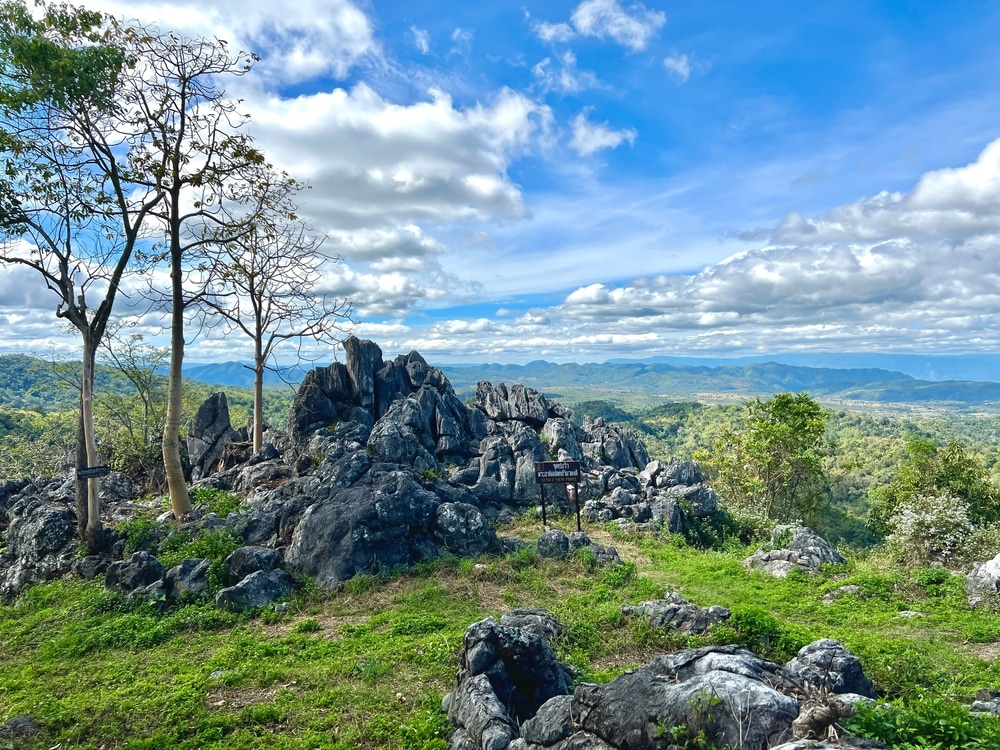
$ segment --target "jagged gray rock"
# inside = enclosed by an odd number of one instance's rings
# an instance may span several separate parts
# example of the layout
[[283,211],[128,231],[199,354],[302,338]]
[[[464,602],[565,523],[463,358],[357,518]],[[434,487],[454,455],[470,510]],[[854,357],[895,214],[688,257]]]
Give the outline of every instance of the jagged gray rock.
[[668,627],[687,635],[704,634],[713,626],[728,620],[731,614],[729,609],[715,605],[705,608],[701,608],[687,601],[678,592],[667,592],[663,599],[641,602],[638,606],[621,606],[621,612],[626,615],[647,617],[651,627]]
[[744,560],[742,564],[745,568],[757,570],[778,577],[785,577],[789,571],[797,568],[809,573],[814,573],[821,564],[843,564],[847,561],[822,538],[807,526],[777,526],[772,533],[772,545],[777,548],[759,551]]
[[216,471],[226,467],[224,463],[228,446],[238,440],[237,432],[232,429],[226,394],[218,391],[200,405],[188,429],[187,446],[192,478],[196,481]]
[[240,611],[262,607],[290,594],[294,587],[294,580],[286,571],[278,569],[267,571],[256,571],[234,586],[221,589],[215,596],[215,605],[220,608]]
[[185,599],[191,597],[197,597],[207,594],[209,589],[208,576],[210,560],[203,558],[185,559],[179,564],[169,569],[163,577],[163,586],[167,599]]
[[39,486],[29,483],[12,499],[13,503],[7,512],[6,550],[0,558],[0,599],[8,599],[21,592],[27,585],[59,577],[71,569],[78,547],[75,538],[76,529],[73,518],[65,505],[45,501],[32,492]]
[[990,560],[976,564],[967,576],[964,588],[970,608],[987,608],[1000,609],[1000,554]]
[[864,673],[859,659],[848,649],[838,641],[831,639],[821,639],[805,646],[785,666],[788,670],[797,674],[805,684],[813,688],[836,694],[851,693],[874,699],[876,695],[873,684]]
[[164,568],[158,559],[146,551],[141,550],[132,554],[128,560],[120,560],[112,563],[108,568],[105,575],[105,587],[123,594],[128,594],[161,580],[164,576]]
[[230,580],[239,581],[251,574],[258,571],[267,571],[277,568],[281,560],[281,554],[278,550],[266,547],[252,545],[241,547],[235,550],[226,558],[225,563]]

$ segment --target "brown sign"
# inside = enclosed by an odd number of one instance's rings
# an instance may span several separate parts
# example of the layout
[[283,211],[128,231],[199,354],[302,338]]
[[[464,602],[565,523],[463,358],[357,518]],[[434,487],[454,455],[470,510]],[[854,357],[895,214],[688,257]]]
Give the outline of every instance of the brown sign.
[[535,462],[536,484],[571,484],[580,483],[580,461],[560,461],[558,462]]

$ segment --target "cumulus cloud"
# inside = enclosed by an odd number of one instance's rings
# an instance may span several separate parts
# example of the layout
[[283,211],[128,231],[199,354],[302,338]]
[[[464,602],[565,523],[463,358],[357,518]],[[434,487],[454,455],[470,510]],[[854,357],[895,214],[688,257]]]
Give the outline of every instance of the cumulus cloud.
[[126,19],[133,19],[192,36],[213,35],[228,41],[231,48],[256,52],[262,56],[261,68],[279,80],[294,83],[318,76],[330,75],[343,79],[359,61],[370,56],[378,57],[381,53],[374,38],[373,25],[365,13],[349,0],[305,0],[295,3],[273,3],[262,0],[220,0],[211,4],[168,4],[146,0],[125,3],[120,0],[94,0],[87,5]]
[[602,38],[607,37],[635,52],[643,50],[647,46],[649,39],[666,23],[666,16],[662,12],[648,9],[641,3],[635,3],[626,10],[622,8],[616,0],[585,0],[571,13],[571,21],[578,34]]
[[573,29],[568,23],[550,23],[539,21],[532,22],[532,29],[540,40],[547,42],[566,42],[571,40],[576,35]]
[[616,148],[623,143],[627,142],[632,146],[637,136],[636,130],[630,128],[620,129],[613,129],[606,123],[591,123],[588,118],[589,108],[575,115],[571,122],[572,133],[570,147],[582,156],[589,156],[600,150],[608,148]]
[[350,90],[338,89],[288,100],[270,96],[253,103],[254,131],[278,165],[310,183],[312,188],[303,207],[322,231],[396,226],[429,221],[441,222],[521,216],[525,212],[520,189],[507,175],[509,161],[533,148],[534,139],[551,127],[550,109],[513,90],[501,89],[490,102],[458,109],[449,95],[437,90],[430,91],[428,100],[406,105],[394,104],[362,82]]
[[937,170],[924,174],[910,193],[885,191],[833,209],[821,217],[809,218],[790,212],[773,232],[773,241],[788,243],[808,243],[874,241],[899,237],[926,238],[950,238],[954,241],[985,233],[1000,232],[1000,138],[989,144],[974,162],[962,167]]
[[685,83],[689,80],[691,73],[691,63],[688,56],[674,53],[663,60],[664,67],[681,84]]

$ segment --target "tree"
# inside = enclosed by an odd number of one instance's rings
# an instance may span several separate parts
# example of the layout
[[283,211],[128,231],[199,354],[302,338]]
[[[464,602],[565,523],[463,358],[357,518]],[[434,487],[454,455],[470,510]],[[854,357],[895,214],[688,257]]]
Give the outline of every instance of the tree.
[[[22,3],[7,2],[0,6],[0,146],[7,165],[0,184],[0,262],[34,269],[60,300],[55,315],[69,322],[81,334],[83,371],[80,394],[80,423],[77,456],[78,468],[99,464],[93,414],[94,359],[147,217],[162,195],[154,186],[142,190],[129,182],[122,148],[126,143],[119,121],[120,84],[131,62],[119,43],[117,24],[100,13],[64,6],[46,7],[40,20],[33,17]],[[92,546],[99,545],[101,529],[98,480],[78,485],[77,506],[80,535]]]
[[872,532],[883,537],[893,530],[893,520],[902,507],[919,497],[951,496],[967,503],[970,520],[976,524],[1000,520],[1000,488],[992,481],[982,458],[970,452],[959,442],[953,441],[942,447],[930,439],[913,434],[906,437],[906,454],[888,483],[872,489],[869,493],[870,508],[868,522]]
[[133,394],[107,394],[102,400],[101,408],[97,410],[97,419],[102,426],[108,460],[112,467],[150,489],[161,490],[163,481],[161,440],[165,418],[166,380],[159,372],[169,355],[169,351],[146,344],[140,334],[120,335],[120,331],[114,331],[105,341],[102,358],[124,376],[135,390]]
[[226,76],[241,76],[250,70],[256,57],[242,52],[231,54],[223,40],[191,39],[159,32],[156,28],[133,28],[125,35],[127,54],[138,62],[124,81],[129,127],[131,179],[144,189],[164,194],[154,213],[164,243],[155,257],[167,260],[170,271],[169,304],[171,337],[167,408],[162,443],[164,466],[173,513],[178,518],[190,512],[191,505],[181,459],[182,374],[186,313],[197,301],[185,293],[185,278],[193,271],[189,264],[207,245],[233,242],[250,229],[247,216],[255,214],[270,196],[254,179],[265,162],[249,135],[240,130],[249,117],[236,112],[239,102],[229,100],[218,84]]
[[322,240],[312,234],[308,225],[290,210],[289,200],[300,188],[299,183],[277,174],[271,182],[275,195],[264,203],[266,213],[254,217],[250,231],[233,241],[221,245],[213,258],[213,267],[207,276],[212,289],[203,298],[226,322],[230,331],[240,331],[252,340],[254,349],[253,451],[261,450],[263,429],[263,377],[276,348],[281,342],[296,341],[300,348],[305,340],[334,343],[341,324],[350,314],[350,301],[315,293],[322,265],[329,260],[318,253]]
[[745,402],[741,425],[723,428],[706,460],[714,485],[735,518],[757,533],[775,522],[812,521],[820,510],[825,496],[826,480],[822,466],[823,442],[828,414],[819,404],[805,392],[778,394],[765,401],[758,399]]

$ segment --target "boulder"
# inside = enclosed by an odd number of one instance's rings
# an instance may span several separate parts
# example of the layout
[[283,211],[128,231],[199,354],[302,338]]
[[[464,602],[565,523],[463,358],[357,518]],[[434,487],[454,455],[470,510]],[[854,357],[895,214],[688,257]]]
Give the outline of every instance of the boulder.
[[369,474],[369,481],[344,488],[326,486],[314,489],[320,494],[304,512],[293,533],[290,546],[285,554],[285,565],[292,572],[312,577],[322,588],[334,588],[358,573],[373,570],[377,566],[407,566],[437,557],[441,550],[433,535],[435,514],[442,501],[436,495],[420,486],[409,472],[394,470]]
[[200,558],[196,559],[185,559],[179,564],[169,569],[163,577],[163,585],[167,599],[180,599],[195,598],[207,594],[209,589],[208,578],[210,563],[209,559]]
[[271,603],[290,594],[294,587],[294,580],[288,573],[280,569],[266,571],[258,571],[251,574],[234,586],[222,589],[216,594],[215,605],[220,608],[242,611],[266,606]]
[[567,557],[569,553],[569,539],[565,533],[560,530],[552,528],[547,528],[536,542],[536,548],[539,556],[545,558],[552,558],[559,559]]
[[727,621],[731,614],[730,610],[716,605],[704,609],[688,602],[677,592],[668,592],[663,599],[651,601],[645,601],[636,606],[622,606],[621,611],[624,615],[647,617],[651,627],[668,627],[686,635],[698,635],[706,633],[712,626]]
[[535,611],[515,614],[507,622],[532,622],[532,631],[499,623],[491,617],[474,624],[467,629],[461,651],[455,689],[446,701],[449,718],[458,729],[450,747],[496,748],[502,750],[520,735],[518,727],[533,717],[549,699],[569,692],[568,669],[558,661],[547,642],[533,631],[538,626],[543,632],[562,631],[561,624],[544,624],[545,613]]
[[144,588],[160,580],[164,577],[164,568],[158,559],[146,551],[141,550],[132,554],[128,560],[121,560],[111,563],[105,574],[105,587],[126,595]]
[[233,551],[225,560],[226,569],[230,579],[238,582],[256,571],[269,571],[277,568],[281,560],[281,552],[271,548],[251,545],[242,547]]
[[72,516],[65,505],[49,502],[35,494],[36,485],[30,484],[24,487],[7,513],[6,549],[0,557],[0,599],[12,598],[30,584],[57,578],[70,571],[75,560],[78,544],[75,539],[76,529]]
[[847,561],[823,539],[810,528],[798,526],[777,526],[772,533],[772,549],[758,551],[742,562],[743,567],[761,571],[777,577],[785,577],[792,569],[799,569],[814,574],[821,564],[843,564]]
[[969,606],[974,609],[982,607],[995,609],[1000,608],[1000,554],[991,560],[976,564],[966,578],[965,589]]
[[876,695],[873,684],[864,673],[859,659],[837,640],[823,639],[803,647],[792,660],[785,665],[786,669],[797,674],[804,684],[816,690],[837,694],[851,693],[874,699]]

